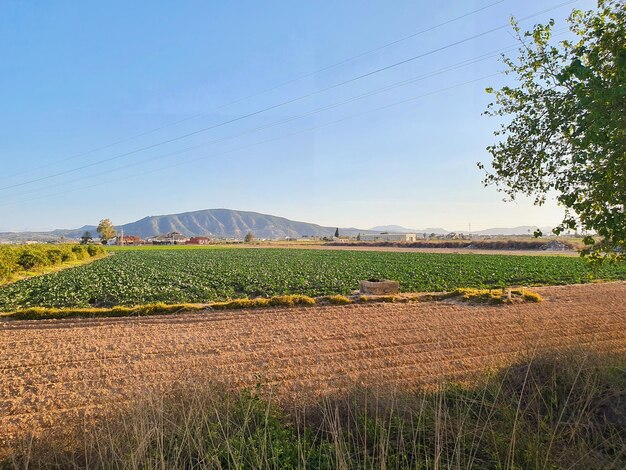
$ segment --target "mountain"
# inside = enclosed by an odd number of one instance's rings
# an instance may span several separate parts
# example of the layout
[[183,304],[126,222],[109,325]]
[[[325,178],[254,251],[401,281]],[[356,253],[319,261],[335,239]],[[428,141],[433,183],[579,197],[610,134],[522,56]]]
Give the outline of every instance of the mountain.
[[384,225],[382,226],[377,226],[370,229],[371,231],[378,232],[401,233],[415,233],[419,230],[403,227],[398,225]]
[[397,233],[417,233],[421,234],[424,233],[429,234],[434,233],[438,235],[444,235],[450,232],[442,228],[431,228],[419,229],[407,228],[402,226],[396,225],[384,225],[382,226],[377,226],[370,229],[370,230],[378,233],[382,232]]
[[139,236],[143,238],[169,232],[176,231],[188,236],[207,236],[225,238],[243,238],[250,230],[254,233],[256,238],[265,238],[276,239],[290,237],[299,237],[304,235],[321,237],[334,235],[335,227],[324,227],[319,225],[295,221],[280,217],[252,212],[223,209],[210,209],[184,213],[146,217],[138,221],[116,227],[118,231],[123,229],[125,233]]
[[438,235],[444,235],[449,233],[451,232],[442,228],[434,228],[430,227],[422,230],[419,230],[418,233],[424,233],[429,234],[434,233]]
[[[150,216],[131,223],[116,226],[118,233],[122,231],[127,235],[135,235],[145,238],[174,231],[179,232],[187,236],[206,236],[218,238],[230,238],[241,239],[251,230],[258,239],[271,239],[298,238],[303,236],[330,237],[334,235],[336,227],[328,227],[315,224],[291,220],[281,217],[254,212],[223,209],[210,209],[176,214]],[[12,232],[0,233],[0,241],[8,241],[15,242],[32,240],[40,242],[58,240],[62,238],[79,239],[87,230],[97,237],[96,226],[86,225],[76,229],[59,229],[47,232]],[[366,230],[354,228],[339,228],[340,236],[355,236],[359,234],[376,234],[382,232],[445,234],[450,233],[442,228],[427,228],[420,230],[406,228],[398,225],[383,225]],[[523,235],[532,234],[537,227],[531,226],[522,226],[511,228],[496,228],[473,232],[473,234],[490,236],[499,235]],[[540,229],[545,233],[549,233],[551,229],[544,227]]]
[[[538,227],[537,226],[517,226],[519,227],[507,228],[495,228],[487,229],[479,231],[473,231],[472,234],[474,235],[495,236],[500,235],[504,236],[519,235],[532,235]],[[553,227],[539,227],[540,230],[546,235],[550,235]]]
[[[336,227],[327,227],[304,222],[294,221],[281,217],[253,212],[224,209],[209,209],[183,213],[154,216],[149,216],[134,222],[122,225],[115,225],[118,233],[122,231],[128,235],[135,235],[145,238],[174,231],[179,232],[187,236],[205,236],[221,238],[233,238],[242,239],[249,231],[253,232],[256,238],[265,239],[282,239],[287,237],[296,238],[303,236],[330,237],[334,235]],[[91,231],[92,235],[96,235],[95,226],[85,226],[74,230],[66,230],[62,229],[40,234],[52,235],[57,237],[78,238],[86,231]],[[369,231],[352,228],[340,228],[340,235],[355,236],[359,233],[369,233]],[[22,236],[35,235],[23,233]]]

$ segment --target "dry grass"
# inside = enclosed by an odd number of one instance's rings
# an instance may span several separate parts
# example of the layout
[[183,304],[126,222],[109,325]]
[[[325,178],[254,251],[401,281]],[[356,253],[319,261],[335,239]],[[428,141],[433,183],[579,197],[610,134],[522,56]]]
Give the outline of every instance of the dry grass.
[[373,303],[281,309],[277,308],[169,316],[78,319],[59,321],[0,321],[0,445],[30,430],[36,433],[61,428],[69,421],[97,416],[133,401],[138,395],[169,388],[171,384],[199,376],[236,387],[259,387],[288,397],[294,394],[331,395],[354,383],[371,384],[384,383],[402,388],[436,383],[443,378],[468,378],[477,373],[506,366],[531,351],[557,350],[577,346],[601,352],[626,350],[625,282],[537,289],[547,301],[497,306],[439,302]]
[[540,294],[526,289],[480,289],[465,288],[458,289],[448,294],[444,294],[444,297],[449,298],[457,297],[464,301],[470,302],[496,304],[507,304],[523,302],[541,302],[543,299]]
[[387,385],[375,387],[356,386],[307,402],[296,399],[281,400],[255,389],[232,391],[201,379],[168,388],[165,392],[144,394],[126,409],[87,423],[77,419],[67,421],[62,430],[35,437],[25,437],[13,443],[5,463],[6,468],[129,468],[133,469],[154,468],[181,469],[196,468],[320,468],[324,469],[373,468],[480,468],[525,469],[538,468],[623,469],[626,463],[626,356],[599,356],[577,351],[563,354],[544,354],[529,356],[490,376],[485,376],[469,387],[442,382],[438,388],[409,391]]
[[469,302],[501,304],[505,303],[540,302],[543,298],[535,292],[525,289],[498,289],[494,290],[468,289],[458,289],[447,293],[405,293],[393,295],[357,295],[349,297],[341,295],[324,296],[317,298],[296,294],[270,297],[246,298],[202,304],[185,303],[175,304],[157,303],[134,306],[60,308],[48,307],[32,307],[20,309],[12,312],[0,313],[0,317],[16,320],[29,320],[46,319],[112,317],[160,315],[195,312],[204,312],[212,310],[236,310],[278,307],[288,307],[322,305],[346,305],[354,303],[402,303],[418,301],[438,301],[457,298]]
[[350,304],[354,302],[353,300],[343,295],[334,295],[330,296],[327,296],[322,298],[321,300],[332,305],[346,305]]

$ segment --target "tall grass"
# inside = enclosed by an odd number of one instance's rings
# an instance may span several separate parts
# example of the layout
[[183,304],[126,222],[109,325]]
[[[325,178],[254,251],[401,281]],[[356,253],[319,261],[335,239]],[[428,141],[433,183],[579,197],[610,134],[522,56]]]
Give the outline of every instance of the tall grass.
[[622,356],[592,356],[581,354],[549,354],[523,361],[469,386],[449,384],[408,392],[386,386],[371,388],[357,387],[319,399],[277,399],[259,390],[231,391],[200,382],[174,388],[168,394],[147,396],[130,409],[93,424],[73,423],[73,428],[62,435],[23,440],[14,447],[12,457],[4,462],[5,468],[163,468],[311,468],[334,469],[368,468],[465,469],[554,469],[559,468],[626,469],[626,359]]

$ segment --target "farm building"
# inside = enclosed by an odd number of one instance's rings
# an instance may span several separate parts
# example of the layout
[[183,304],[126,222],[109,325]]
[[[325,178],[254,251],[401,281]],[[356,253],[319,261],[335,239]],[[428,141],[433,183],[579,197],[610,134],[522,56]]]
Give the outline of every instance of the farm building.
[[131,246],[144,245],[145,241],[138,236],[130,235],[119,235],[110,240],[108,244],[115,245]]
[[154,245],[177,245],[186,244],[190,239],[178,232],[171,232],[163,235],[158,235],[154,237],[149,238],[148,242]]
[[211,240],[210,238],[206,237],[192,237],[185,243],[188,245],[206,245],[210,244]]
[[362,234],[360,237],[361,241],[380,241],[403,242],[415,242],[417,239],[417,235],[414,233],[383,233],[377,234]]

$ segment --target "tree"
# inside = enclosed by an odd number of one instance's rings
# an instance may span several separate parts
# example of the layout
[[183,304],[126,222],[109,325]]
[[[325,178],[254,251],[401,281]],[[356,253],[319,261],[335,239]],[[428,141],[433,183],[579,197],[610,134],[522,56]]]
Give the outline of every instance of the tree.
[[91,232],[87,231],[86,230],[80,240],[80,244],[89,244],[93,239]]
[[356,238],[357,241],[361,241],[361,233],[358,233],[357,237]]
[[97,232],[99,233],[102,244],[107,244],[110,239],[116,237],[116,231],[110,219],[104,219],[100,221],[100,222],[97,228]]
[[551,41],[554,22],[535,26],[533,30],[522,34],[516,23],[512,23],[521,45],[517,61],[503,56],[507,71],[517,79],[517,86],[505,86],[498,90],[486,89],[496,100],[489,105],[485,114],[505,118],[506,122],[494,133],[500,140],[487,148],[492,156],[493,173],[488,171],[483,184],[494,184],[512,200],[518,194],[532,196],[536,205],[544,204],[549,193],[555,193],[557,202],[565,208],[563,220],[555,230],[557,234],[578,228],[597,234],[584,239],[587,248],[581,253],[599,261],[607,257],[626,259],[626,8],[621,0],[599,0],[597,11],[573,11],[568,19],[569,26],[576,39],[562,41],[556,44]]
[[245,243],[251,243],[253,240],[254,242],[255,237],[252,231],[250,231],[245,235],[244,240]]
[[334,235],[335,238],[339,238],[339,230],[337,227]]

